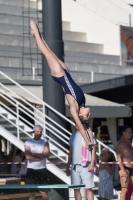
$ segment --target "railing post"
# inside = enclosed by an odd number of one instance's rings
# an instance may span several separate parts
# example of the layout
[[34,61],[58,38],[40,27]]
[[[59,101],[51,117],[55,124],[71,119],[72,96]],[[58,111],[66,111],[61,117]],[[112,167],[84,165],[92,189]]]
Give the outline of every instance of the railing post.
[[98,145],[98,149],[99,153],[98,151],[99,157],[99,162],[100,160],[101,149],[101,145],[99,141]]
[[131,19],[131,14],[129,14],[129,26],[131,27],[132,26]]
[[32,67],[32,79],[35,80],[35,67]]
[[6,152],[8,156],[9,154],[9,141],[7,141],[7,147]]
[[46,125],[45,120],[46,120],[45,115],[46,110],[45,107],[46,107],[44,103],[43,104],[43,121],[44,119],[43,127],[43,131],[46,136],[46,132],[45,123]]
[[94,71],[91,71],[91,83],[95,82],[94,81]]
[[20,139],[19,128],[19,106],[17,101],[16,103],[16,112],[17,116],[16,119],[17,133],[17,138]]

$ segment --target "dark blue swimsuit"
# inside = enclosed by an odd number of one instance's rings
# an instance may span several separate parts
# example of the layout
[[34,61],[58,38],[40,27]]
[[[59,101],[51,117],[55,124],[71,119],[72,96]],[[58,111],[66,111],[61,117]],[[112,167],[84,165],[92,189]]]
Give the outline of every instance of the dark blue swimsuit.
[[83,103],[85,107],[85,97],[83,92],[80,87],[76,84],[68,72],[64,69],[65,73],[65,75],[61,77],[56,77],[52,76],[54,80],[60,84],[64,89],[64,93],[66,94],[70,94],[77,102],[79,106],[80,107]]

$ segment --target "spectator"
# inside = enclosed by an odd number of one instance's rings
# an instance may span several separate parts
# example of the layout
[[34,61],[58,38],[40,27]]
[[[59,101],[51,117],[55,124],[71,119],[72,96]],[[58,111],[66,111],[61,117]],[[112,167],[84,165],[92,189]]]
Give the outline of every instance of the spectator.
[[[116,148],[117,160],[122,164],[119,164],[120,170],[119,174],[120,174],[121,192],[120,196],[120,200],[130,200],[131,195],[133,191],[133,164],[130,162],[133,162],[133,150],[130,140],[132,136],[132,130],[130,126],[123,126],[122,129],[121,133],[121,137],[119,141],[117,143]],[[123,164],[123,162],[127,162],[127,164]]]
[[[98,192],[99,196],[103,199],[101,200],[106,200],[113,199],[114,195],[113,197],[113,180],[115,168],[114,165],[104,164],[100,164],[99,167],[99,183]],[[113,156],[113,160],[111,160],[112,161],[115,161],[115,156],[114,158],[113,153],[108,150],[110,149],[104,148],[103,148],[100,156],[101,162],[109,162],[111,161],[110,160]]]
[[12,162],[18,162],[18,164],[12,164],[11,167],[11,173],[14,174],[19,174],[20,169],[22,160],[22,151],[18,149],[16,152],[16,155],[13,157]]
[[22,159],[22,162],[26,164],[23,164],[22,164],[20,168],[19,174],[22,176],[25,176],[27,172],[27,163],[26,163],[27,161],[25,155]]
[[[11,162],[16,152],[16,147],[13,145],[12,144],[11,150],[8,155],[4,152],[2,150],[2,141],[3,139],[1,135],[0,136],[0,162]],[[9,174],[11,171],[11,165],[3,164],[4,165],[0,165],[0,173],[3,174]]]
[[[47,184],[47,180],[46,163],[46,158],[48,158],[50,153],[49,144],[47,140],[43,139],[41,139],[43,130],[41,126],[39,125],[37,125],[33,128],[34,138],[29,140],[25,142],[25,153],[27,161],[27,165],[26,182],[28,184]],[[48,200],[48,193],[47,195],[48,190],[44,189],[41,189],[41,193],[42,197],[43,200]],[[29,200],[35,200],[35,198],[36,190],[32,189],[31,188],[29,195]]]
[[[70,173],[70,169],[69,171],[70,165],[71,164],[72,164],[71,173],[71,184],[77,184],[79,185],[83,183],[87,192],[87,197],[92,200],[94,199],[94,195],[92,189],[94,186],[94,172],[95,154],[95,145],[93,148],[92,152],[92,156],[91,158],[91,153],[87,148],[84,140],[82,136],[79,132],[76,132],[71,135],[69,143],[70,145],[70,151],[68,157],[68,161],[66,169],[66,173],[69,177]],[[80,200],[82,199],[81,195],[80,188],[76,188],[78,189],[74,189],[75,200]],[[91,159],[86,158],[84,159],[82,155],[84,155],[81,153],[85,152],[90,154]],[[90,127],[88,130],[91,131]],[[84,147],[83,145],[84,143]]]

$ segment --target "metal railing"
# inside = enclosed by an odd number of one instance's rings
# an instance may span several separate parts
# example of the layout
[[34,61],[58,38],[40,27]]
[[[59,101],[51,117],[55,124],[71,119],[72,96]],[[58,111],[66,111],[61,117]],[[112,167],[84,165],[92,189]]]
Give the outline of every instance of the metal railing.
[[99,140],[97,138],[98,147],[98,151],[95,153],[99,156],[97,157],[100,157],[102,149],[103,148],[108,148],[115,156],[116,159],[116,155],[115,151],[110,148]]
[[[32,128],[34,125],[29,122],[23,117],[18,113],[23,112],[32,119],[43,126],[44,128],[44,132],[46,135],[46,130],[48,130],[55,134],[54,131],[61,135],[59,136],[61,140],[67,144],[68,144],[69,137],[71,134],[71,133],[52,119],[45,113],[45,109],[48,108],[70,124],[70,125],[75,126],[75,123],[70,120],[60,113],[46,103],[41,100],[33,94],[16,82],[2,72],[0,70],[0,74],[10,81],[13,85],[18,86],[19,90],[21,89],[24,94],[24,92],[26,93],[32,97],[32,101],[39,105],[41,105],[42,109],[42,111],[38,108],[36,107],[27,100],[26,97],[24,98],[20,96],[14,92],[6,86],[1,83],[0,84],[1,88],[1,92],[0,94],[3,99],[12,105],[12,107],[16,108],[16,111],[13,110],[1,102],[1,105],[11,113],[15,116],[16,116],[16,121],[18,125],[19,123],[20,120],[25,122],[28,126]],[[106,146],[99,141],[98,142],[100,143],[99,150],[99,156],[101,151],[101,145]],[[20,138],[19,129],[19,125],[17,128],[17,137]],[[49,120],[49,121],[54,124],[52,125],[46,121]],[[61,134],[63,133],[60,131],[62,131],[66,134]],[[58,128],[54,127],[57,126]],[[52,132],[51,130],[52,128]]]
[[[7,87],[1,83],[0,84],[0,96],[4,101],[0,103],[0,116],[4,119],[11,125],[16,128],[15,129],[15,133],[14,133],[10,131],[10,133],[14,135],[16,133],[16,137],[19,141],[26,140],[28,136],[28,138],[32,138],[31,134],[29,133],[32,129],[34,125],[35,124],[30,122],[21,114],[23,113],[31,119],[38,124],[40,124],[43,128],[44,137],[45,137],[49,139],[49,143],[55,146],[57,150],[55,151],[51,149],[51,153],[62,162],[66,163],[68,158],[68,150],[62,143],[66,144],[67,145],[69,144],[68,140],[69,140],[71,133],[63,127],[48,116],[45,113],[45,108],[47,107],[59,116],[72,125],[75,126],[75,124],[71,121],[65,117],[53,108],[41,100],[16,82],[0,71],[0,74],[17,86],[24,92],[26,92],[30,95],[37,101],[38,101],[40,105],[41,103],[42,111],[27,101],[26,97],[24,98],[18,95]],[[107,148],[116,155],[114,151],[104,144],[101,141],[97,140],[98,148],[97,153],[96,153],[100,161],[100,155],[103,147]],[[50,136],[53,135],[53,136],[61,141],[61,143],[54,139]],[[63,154],[61,155],[59,154],[60,150]],[[51,135],[46,133],[49,131]],[[7,127],[8,129],[8,124]]]
[[[47,104],[31,93],[23,87],[16,82],[0,71],[0,74],[5,78],[9,80],[13,84],[19,87],[19,91],[21,88],[22,92],[22,93],[26,93],[31,96],[31,97],[34,103],[34,100],[36,105],[36,103],[40,105],[41,105],[42,111],[40,111],[40,108],[38,108],[29,103],[28,100],[18,95],[1,83],[0,84],[0,85],[2,89],[0,95],[0,96],[12,106],[10,107],[14,107],[16,110],[14,111],[10,108],[1,102],[1,106],[7,110],[9,112],[16,117],[16,118],[17,138],[20,139],[20,132],[26,133],[25,132],[21,127],[20,129],[19,122],[22,121],[29,125],[28,126],[32,128],[35,125],[30,123],[18,113],[22,113],[29,117],[32,120],[43,127],[45,136],[54,144],[58,146],[58,148],[59,148],[65,152],[68,153],[68,151],[63,145],[64,144],[68,145],[69,135],[70,137],[71,133],[63,127],[48,116],[45,113],[45,109],[47,108],[72,125],[76,125],[75,124],[63,115]],[[61,145],[52,138],[53,136],[59,139],[63,144]],[[51,135],[50,137],[47,133],[48,130]],[[11,124],[15,126],[16,125],[11,122],[13,121],[10,121]],[[62,159],[61,156],[60,159]]]

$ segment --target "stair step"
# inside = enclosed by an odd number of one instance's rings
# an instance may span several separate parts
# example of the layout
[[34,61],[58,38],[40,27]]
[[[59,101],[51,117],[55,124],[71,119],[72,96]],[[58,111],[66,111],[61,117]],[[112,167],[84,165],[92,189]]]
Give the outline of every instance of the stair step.
[[[4,113],[6,112],[2,109],[4,108],[0,109],[2,115],[6,117],[7,119],[7,113]],[[0,118],[4,119],[3,118],[1,115]]]
[[[29,18],[25,16],[22,17],[22,14],[21,16],[17,15],[17,16],[9,14],[5,14],[4,12],[4,14],[0,13],[0,25],[1,23],[3,24],[12,25],[16,25],[23,26],[23,17],[24,19],[24,24],[25,26],[29,26]],[[64,21],[62,21],[62,29],[65,31],[70,31],[70,22]],[[32,17],[32,20],[36,22],[37,24],[37,17]],[[40,26],[42,24],[38,24],[40,28]]]
[[65,54],[65,62],[73,62],[71,63],[75,62],[84,63],[82,62],[87,63],[103,64],[116,65],[120,65],[120,56],[110,55],[101,54],[95,53],[79,52],[66,51]]
[[[25,136],[30,137],[23,132],[24,131],[19,130],[20,137],[24,137]],[[16,130],[10,130],[8,131],[14,135],[18,134],[17,133]],[[20,125],[19,127],[21,127]]]
[[[11,5],[9,6],[5,4],[1,3],[0,4],[0,13],[4,14],[8,14],[18,16],[16,15],[21,16],[23,16],[22,11],[23,13],[23,7],[21,6],[22,7],[17,6],[20,5],[16,3],[15,5]],[[36,16],[37,18],[37,16],[36,12],[31,12],[30,15],[31,18]],[[36,9],[34,8],[30,8],[30,11],[36,11]],[[39,18],[41,18],[41,13],[38,13]],[[24,11],[28,11],[28,7],[24,9]],[[26,15],[24,16],[28,16],[28,12],[24,14]]]
[[[119,199],[118,196],[119,195],[114,195],[114,198],[110,200],[114,200]],[[99,199],[100,198],[98,194],[95,194],[95,196]],[[93,189],[94,189],[94,188],[93,187]]]
[[[22,25],[18,25],[8,24],[1,23],[0,26],[1,26],[0,33],[1,34],[13,35],[17,37],[18,36],[23,36],[23,32],[28,34],[25,34],[25,39],[27,35],[28,36],[28,40],[29,40],[30,28],[30,26],[25,26],[23,27]],[[67,31],[63,31],[63,40],[74,41],[87,42],[86,35],[86,33],[75,32]]]
[[24,26],[24,27],[21,25],[16,24],[18,25],[14,24],[16,25],[13,24],[10,24],[0,23],[1,28],[0,33],[3,34],[19,35],[23,35],[23,32],[28,33],[30,33],[30,26]]
[[[65,39],[64,44],[64,49],[65,51],[80,52],[85,52],[85,51],[89,53],[93,52],[94,53],[103,53],[103,45],[97,44],[93,44],[81,42],[67,41]],[[0,36],[1,38],[0,42],[1,48],[6,49],[8,49],[21,50],[22,52],[23,48],[23,37],[21,36],[17,36],[1,34]],[[25,37],[24,47],[25,45],[25,52],[30,52],[29,43],[29,39],[27,36],[27,40]],[[37,48],[35,41],[35,39],[31,37],[31,50],[37,52],[36,50]]]
[[62,30],[69,31],[71,30],[71,27],[70,22],[64,21],[62,21]]
[[98,189],[98,187],[94,187],[93,190],[93,191],[97,191]]
[[[14,57],[15,57],[15,52],[17,57],[18,55],[20,58],[20,54],[22,58],[23,52],[23,46],[20,46],[19,44],[15,46],[15,44],[13,47],[9,44],[6,42],[4,46],[4,44],[0,46],[0,51],[1,49],[0,54],[0,55],[6,55],[7,51],[8,52],[10,57],[10,55]],[[25,45],[24,49],[25,49],[24,53],[29,53],[30,51],[30,47],[27,46],[27,48]],[[31,52],[36,53],[37,53],[37,46],[33,47],[31,47]],[[3,54],[2,53],[1,51],[3,50]],[[42,53],[38,54],[41,55],[41,54]]]
[[[51,148],[52,152],[54,152],[56,154],[58,154],[58,150],[54,149],[53,151]],[[54,156],[54,154],[52,153],[51,152],[50,156]]]
[[99,65],[92,63],[88,63],[80,62],[82,63],[76,62],[78,63],[65,62],[67,66],[68,67],[70,72],[74,73],[79,72],[79,73],[82,72],[84,73],[93,71],[94,73],[109,74],[132,74],[133,72],[133,68],[130,66],[128,66],[123,69],[122,66],[114,65],[111,66],[111,69],[108,64],[97,64]]
[[36,2],[32,1],[22,0],[7,0],[9,1],[5,0],[7,1],[3,0],[0,0],[0,5],[1,3],[0,7],[3,3],[3,5],[10,7],[8,6],[21,7],[22,9],[23,6],[27,8],[29,4],[30,1],[30,8],[34,8],[35,10],[36,6]]
[[[2,126],[10,131],[12,128],[14,131],[18,129],[13,125],[11,124],[7,125],[5,124]],[[24,129],[24,126],[22,125],[20,125],[19,128]]]
[[[24,58],[24,64],[23,66],[22,58],[21,56],[21,58],[15,57],[17,58],[10,57],[10,58],[5,56],[5,57],[0,58],[0,66],[5,66],[5,65],[9,67],[11,66],[14,67],[18,68],[18,66],[21,70],[22,67],[25,67],[26,68],[31,66],[31,59],[29,58]],[[37,68],[38,64],[36,63],[38,62],[37,59],[32,59],[32,63],[35,68]],[[30,70],[31,72],[31,69]]]
[[[64,168],[60,169],[64,172],[66,171],[66,168]],[[59,166],[59,168],[60,168],[60,167]]]
[[[9,122],[5,119],[4,118],[0,118],[0,123],[7,124],[7,125],[11,123]],[[14,124],[16,121],[17,120],[10,119],[10,122],[11,120]]]
[[103,46],[104,45],[100,44],[87,43],[81,42],[65,41],[64,42],[64,50],[67,51],[81,52],[96,53],[101,53],[102,55],[103,51]]
[[[70,71],[89,72],[93,71],[99,73],[105,73],[120,74],[122,69],[122,66],[117,65],[113,65],[112,64],[111,69],[108,64],[100,64],[85,62],[87,63],[83,62],[65,62]],[[124,71],[123,69],[123,74],[124,72],[131,73],[133,72],[133,71],[132,67],[127,67],[127,69],[126,67]]]
[[[9,25],[16,25],[23,26],[23,18],[24,20],[24,25],[29,26],[29,18],[27,16],[23,16],[22,18],[22,14],[21,12],[19,17],[19,15],[0,13],[0,23],[3,23]],[[37,22],[37,18],[36,17],[32,17],[32,20],[36,22]]]
[[[51,162],[61,162],[61,161],[58,157],[54,155],[52,157],[50,154],[49,160],[50,158]],[[59,156],[64,160],[66,160],[66,157],[64,156]],[[58,154],[57,153],[57,155],[58,155]]]
[[86,33],[76,32],[67,31],[63,31],[63,40],[72,41],[87,42],[87,34]]
[[[90,83],[91,81],[91,72],[74,71],[73,71],[70,72],[72,73],[70,73],[73,79],[77,84]],[[116,74],[112,74],[98,73],[99,74],[95,73],[94,74],[94,82],[104,80],[106,80],[119,77],[123,75]]]
[[[1,45],[7,44],[9,45],[13,47],[13,46],[17,46],[17,45],[21,47],[23,47],[23,36],[21,35],[17,35],[13,36],[15,35],[5,34],[0,34],[0,39],[1,37],[0,44]],[[29,47],[29,42],[31,42],[31,46],[32,48],[36,48],[36,45],[35,40],[32,36],[29,41],[29,37],[25,36],[24,46],[27,47]]]

